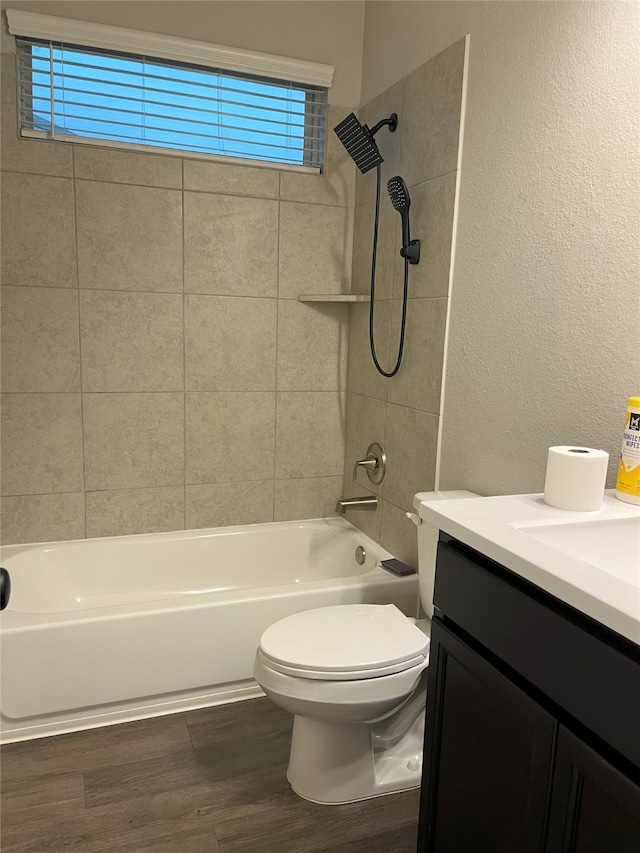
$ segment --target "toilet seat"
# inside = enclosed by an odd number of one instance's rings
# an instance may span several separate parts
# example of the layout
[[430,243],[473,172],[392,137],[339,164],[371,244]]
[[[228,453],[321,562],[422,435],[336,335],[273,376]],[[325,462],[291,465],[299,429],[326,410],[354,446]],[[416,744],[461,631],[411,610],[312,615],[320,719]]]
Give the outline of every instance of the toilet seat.
[[278,704],[292,713],[330,720],[369,722],[383,718],[403,704],[418,685],[427,665],[425,661],[419,666],[379,678],[372,678],[341,680],[334,679],[326,680],[292,676],[278,671],[272,667],[269,661],[264,659],[262,652],[258,650],[254,664],[254,671],[257,681],[267,695],[278,698]]
[[260,655],[265,665],[282,674],[315,680],[336,681],[371,679],[402,672],[425,665],[428,656],[429,640],[395,605],[339,605],[301,612],[279,621],[265,631],[260,642]]

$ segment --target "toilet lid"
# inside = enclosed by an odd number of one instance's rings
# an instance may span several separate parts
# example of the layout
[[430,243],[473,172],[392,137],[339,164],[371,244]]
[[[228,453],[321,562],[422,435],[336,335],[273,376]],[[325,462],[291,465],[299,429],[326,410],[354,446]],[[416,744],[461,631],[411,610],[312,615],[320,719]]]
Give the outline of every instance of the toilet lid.
[[321,678],[329,680],[343,680],[357,678],[370,678],[402,671],[425,663],[428,654],[429,640],[412,622],[393,605],[373,605],[359,604],[333,606],[306,611],[289,616],[269,627],[261,637],[260,651],[267,664],[280,672],[310,678]]

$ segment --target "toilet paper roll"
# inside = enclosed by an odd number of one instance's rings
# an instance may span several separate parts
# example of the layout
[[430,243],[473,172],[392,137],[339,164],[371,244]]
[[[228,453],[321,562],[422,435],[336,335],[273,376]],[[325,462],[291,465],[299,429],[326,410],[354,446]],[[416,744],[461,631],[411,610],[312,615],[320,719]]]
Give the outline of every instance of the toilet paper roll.
[[556,508],[577,511],[594,511],[602,507],[609,455],[606,451],[578,446],[556,446],[549,447],[544,490],[544,502]]

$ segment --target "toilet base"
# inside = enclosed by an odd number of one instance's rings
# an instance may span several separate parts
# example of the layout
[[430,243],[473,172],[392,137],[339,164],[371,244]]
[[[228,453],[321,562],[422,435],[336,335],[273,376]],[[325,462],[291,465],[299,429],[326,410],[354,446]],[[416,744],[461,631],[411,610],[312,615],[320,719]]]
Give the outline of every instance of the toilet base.
[[294,720],[289,766],[287,776],[292,788],[300,797],[319,804],[339,805],[415,788],[420,786],[424,729],[424,712],[421,712],[405,733],[394,743],[383,749],[372,749],[372,724],[356,723],[338,724],[295,715]]

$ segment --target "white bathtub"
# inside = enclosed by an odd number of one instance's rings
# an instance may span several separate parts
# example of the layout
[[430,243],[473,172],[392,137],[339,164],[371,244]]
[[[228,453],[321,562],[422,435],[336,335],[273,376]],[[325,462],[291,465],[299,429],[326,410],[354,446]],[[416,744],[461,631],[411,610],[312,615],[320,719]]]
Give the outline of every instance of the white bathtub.
[[[417,576],[398,578],[378,566],[389,554],[345,520],[337,518],[5,547],[1,549],[2,564],[11,574],[12,588],[9,605],[0,615],[1,664],[0,733],[3,743],[195,708],[262,695],[252,676],[253,657],[265,627],[289,614],[311,608],[342,603],[394,603],[408,615],[415,615],[418,597]],[[361,544],[367,553],[364,565],[357,565],[354,551]]]

